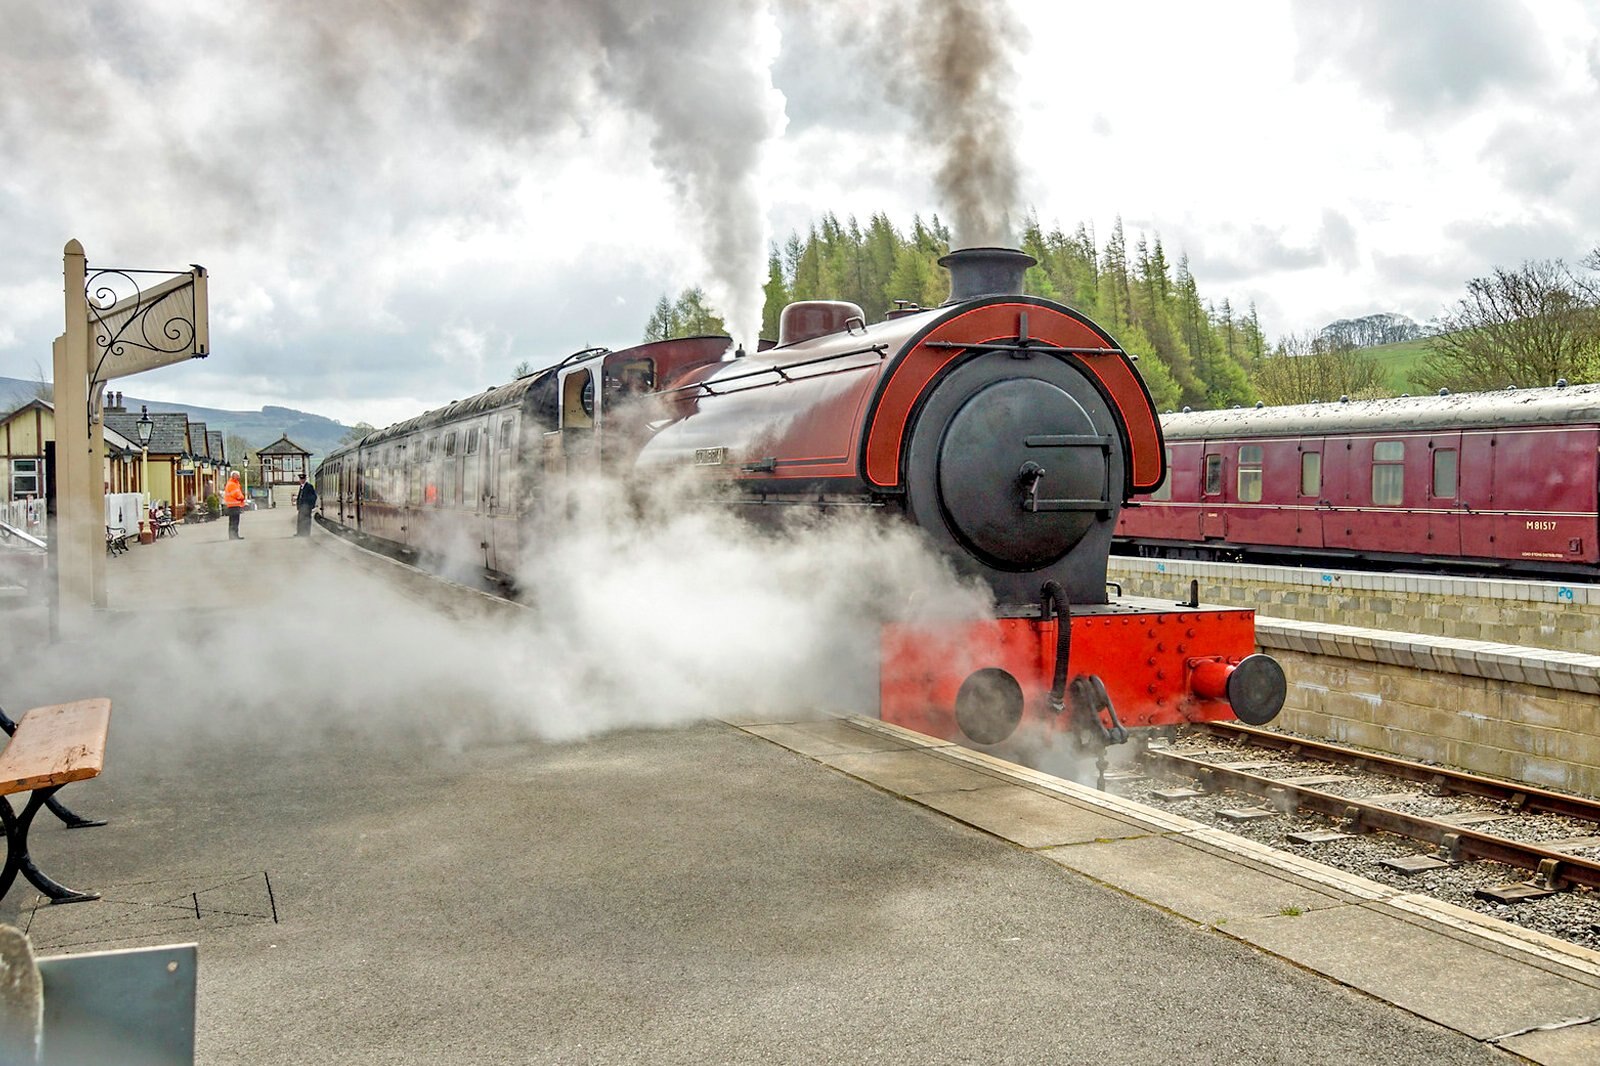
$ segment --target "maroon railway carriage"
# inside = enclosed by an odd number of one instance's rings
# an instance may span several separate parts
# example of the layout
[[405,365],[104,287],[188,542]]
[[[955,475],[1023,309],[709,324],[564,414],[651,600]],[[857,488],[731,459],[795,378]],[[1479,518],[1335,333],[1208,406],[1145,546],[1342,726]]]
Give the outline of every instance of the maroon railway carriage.
[[1402,564],[1442,563],[1554,574],[1600,574],[1600,531],[1597,527],[1597,493],[1600,480],[1600,385],[1495,392],[1176,414],[1163,418],[1170,473],[1161,489],[1134,498],[1117,527],[1119,547],[1145,555],[1210,558],[1275,557]]
[[376,433],[329,458],[318,473],[323,519],[420,552],[481,558],[494,570],[532,545],[530,518],[574,476],[590,471],[662,481],[670,473],[712,483],[709,495],[764,517],[792,508],[853,508],[914,524],[961,569],[986,581],[997,601],[997,620],[956,626],[890,626],[882,638],[882,717],[943,737],[990,745],[1005,741],[1025,725],[1099,746],[1126,738],[1126,728],[1237,718],[1260,723],[1277,714],[1287,690],[1280,667],[1254,650],[1253,612],[1109,597],[1105,571],[1117,515],[1130,494],[1155,488],[1165,476],[1161,429],[1134,363],[1105,331],[1066,306],[1019,294],[1029,256],[1005,249],[967,249],[948,256],[954,296],[940,309],[907,309],[870,325],[850,303],[808,302],[786,308],[777,346],[725,360],[726,337],[671,341],[619,351],[581,351],[551,369]]

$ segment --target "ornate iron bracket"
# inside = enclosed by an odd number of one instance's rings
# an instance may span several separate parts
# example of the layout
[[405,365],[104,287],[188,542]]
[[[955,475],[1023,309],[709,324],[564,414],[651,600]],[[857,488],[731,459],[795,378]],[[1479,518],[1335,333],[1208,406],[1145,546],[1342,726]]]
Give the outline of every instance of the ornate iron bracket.
[[[92,371],[89,378],[91,392],[107,379],[102,375],[109,357],[122,357],[139,352],[154,356],[208,355],[197,327],[195,284],[207,275],[204,268],[196,264],[184,271],[113,268],[94,269],[85,279],[85,292],[90,321]],[[141,279],[151,277],[167,280],[141,283]]]

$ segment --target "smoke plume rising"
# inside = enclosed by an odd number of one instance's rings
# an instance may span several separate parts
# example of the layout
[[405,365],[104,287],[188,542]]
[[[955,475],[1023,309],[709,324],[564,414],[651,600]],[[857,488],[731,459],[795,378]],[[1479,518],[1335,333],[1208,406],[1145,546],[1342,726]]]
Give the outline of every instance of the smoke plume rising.
[[941,210],[947,213],[956,246],[1014,246],[1016,239],[1011,213],[1020,206],[1020,167],[1016,142],[1014,43],[1023,38],[1022,30],[1008,4],[991,0],[936,0],[925,3],[897,0],[864,7],[830,0],[784,0],[791,10],[827,23],[840,45],[858,53],[868,68],[881,76],[890,103],[903,109],[912,122],[910,137],[927,150]]
[[[242,255],[252,283],[263,284],[275,326],[337,287],[327,306],[341,320],[369,311],[378,325],[396,288],[441,267],[440,262],[392,262],[394,246],[466,244],[463,270],[510,258],[525,272],[569,255],[570,209],[544,201],[551,181],[592,143],[619,146],[589,185],[656,172],[676,194],[678,244],[696,252],[681,266],[682,279],[705,278],[708,294],[743,339],[759,332],[768,227],[760,177],[767,143],[783,132],[783,100],[769,77],[778,39],[767,0],[698,0],[639,4],[625,0],[289,0],[277,5],[21,5],[0,43],[0,150],[19,179],[16,202],[31,199],[28,184],[74,190],[73,227],[97,255],[113,254],[99,235],[115,231],[141,257],[221,255]],[[44,234],[16,234],[48,253],[63,242],[56,218]],[[26,275],[0,263],[0,284],[39,276],[31,262]],[[506,232],[524,235],[513,250],[496,246]]]

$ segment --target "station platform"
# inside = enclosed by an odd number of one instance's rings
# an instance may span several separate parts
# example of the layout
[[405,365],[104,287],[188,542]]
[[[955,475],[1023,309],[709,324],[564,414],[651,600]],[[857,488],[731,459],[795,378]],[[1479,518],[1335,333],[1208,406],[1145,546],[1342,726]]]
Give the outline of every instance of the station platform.
[[101,694],[114,700],[107,772],[60,795],[109,826],[70,832],[42,817],[31,840],[41,867],[70,886],[103,892],[100,901],[49,907],[22,884],[0,903],[0,920],[27,930],[40,954],[198,941],[200,1063],[823,1063],[1594,1063],[1600,1051],[1600,955],[1258,847],[1205,826],[857,716],[786,720],[708,703],[702,720],[651,729],[629,712],[588,726],[530,706],[560,693],[506,644],[516,607],[399,569],[324,535],[293,539],[293,511],[247,513],[240,543],[215,522],[109,561],[111,607],[55,645],[15,630],[0,636],[0,701],[8,710]]

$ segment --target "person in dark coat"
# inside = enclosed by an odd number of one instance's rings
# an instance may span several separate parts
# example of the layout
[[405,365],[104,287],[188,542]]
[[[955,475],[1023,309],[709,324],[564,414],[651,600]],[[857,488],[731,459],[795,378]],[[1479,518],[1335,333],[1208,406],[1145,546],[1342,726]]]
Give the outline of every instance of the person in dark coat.
[[316,505],[317,493],[312,483],[302,473],[300,483],[295,499],[297,510],[297,525],[295,537],[310,536],[312,513]]

